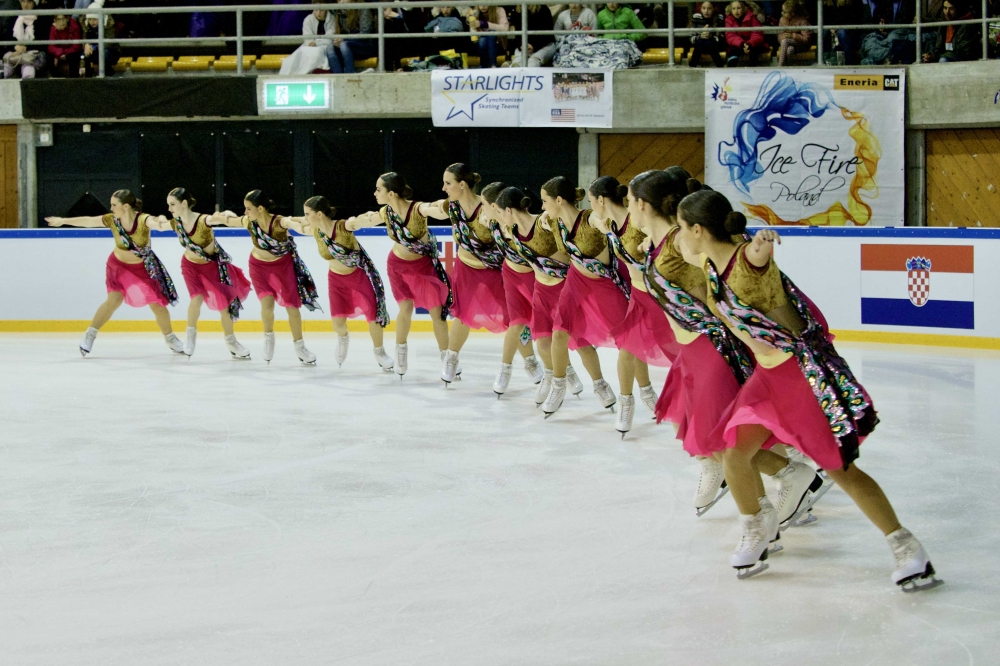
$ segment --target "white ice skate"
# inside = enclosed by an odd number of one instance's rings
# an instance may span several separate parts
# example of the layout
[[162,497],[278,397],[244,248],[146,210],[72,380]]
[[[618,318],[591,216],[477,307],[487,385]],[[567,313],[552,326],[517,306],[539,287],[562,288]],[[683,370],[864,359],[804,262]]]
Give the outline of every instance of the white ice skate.
[[[451,381],[461,381],[462,369],[461,365],[457,365],[455,371],[454,379]],[[443,351],[440,351],[440,358],[443,366],[445,361],[447,353],[447,349]],[[459,353],[455,351],[456,355]]]
[[99,330],[90,326],[86,331],[79,345],[81,356],[85,357],[92,349],[95,340]]
[[545,415],[544,418],[547,419],[555,413],[562,406],[565,396],[567,388],[567,381],[566,377],[560,378],[553,377],[552,382],[551,390],[542,408]]
[[535,393],[535,397],[536,407],[541,406],[547,399],[551,391],[553,380],[553,371],[546,369],[543,373],[543,378],[538,384]]
[[895,563],[895,569],[892,575],[892,581],[908,593],[929,590],[944,584],[944,581],[936,578],[936,573],[928,555],[920,543],[906,528],[901,527],[885,537],[893,552]]
[[163,337],[166,343],[172,352],[179,354],[185,354],[185,345],[173,332]]
[[644,387],[640,387],[639,393],[640,399],[651,414],[653,419],[655,419],[655,408],[658,397],[655,390],[650,384]]
[[232,356],[236,359],[243,359],[250,360],[250,351],[238,342],[234,334],[225,337],[225,343]]
[[524,368],[531,379],[533,384],[539,384],[542,380],[544,373],[544,368],[535,355],[532,355],[524,358]]
[[[788,464],[773,476],[777,486],[777,495],[775,503],[781,530],[788,528],[810,510],[814,502],[813,496],[810,489],[814,481],[818,478],[812,468],[804,463],[789,460]],[[814,517],[808,522],[814,522]]]
[[767,522],[770,548],[769,546],[769,552],[773,554],[784,549],[779,542],[781,537],[777,515],[777,511],[766,495],[759,498],[759,504]]
[[196,346],[197,332],[197,327],[186,327],[186,338],[184,346],[184,353],[189,357],[193,355]]
[[388,356],[383,347],[377,347],[373,348],[374,357],[381,368],[384,372],[389,373],[393,372],[394,368],[394,363],[391,357]]
[[395,372],[399,375],[401,381],[403,376],[407,371],[408,367],[408,343],[396,344],[396,360],[394,368]]
[[335,359],[338,364],[338,367],[342,367],[343,363],[346,359],[348,352],[350,337],[347,335],[339,336],[338,334],[337,349],[335,355]]
[[579,397],[579,395],[583,392],[584,387],[582,382],[572,366],[568,364],[566,374],[567,386],[570,393]]
[[268,333],[264,332],[264,344],[263,359],[269,364],[272,359],[273,359],[275,346],[275,334],[272,332]]
[[714,506],[729,490],[724,477],[723,464],[710,457],[700,457],[699,461],[702,467],[701,474],[694,501],[697,516],[701,516]]
[[441,374],[441,379],[445,382],[446,386],[455,380],[457,373],[459,353],[451,350],[446,350],[443,355],[443,362]]
[[304,339],[301,339],[294,341],[294,346],[297,356],[302,363],[306,365],[315,365],[317,359],[316,355],[306,348],[304,344]]
[[493,389],[497,396],[498,400],[507,390],[511,378],[512,370],[512,364],[501,363],[501,368],[495,380]]
[[631,395],[622,395],[618,405],[616,424],[616,430],[621,433],[621,438],[624,439],[626,433],[630,431],[632,427],[635,408],[635,398]]
[[[604,408],[612,410],[617,401],[615,393],[604,378],[594,381],[593,387],[593,391]],[[634,401],[633,403],[633,415],[634,413]]]
[[761,503],[761,508],[759,512],[753,515],[740,514],[739,518],[742,534],[734,554],[731,559],[731,565],[737,569],[737,577],[741,580],[754,576],[768,569],[767,559],[770,552],[776,552],[781,546],[771,549],[771,534],[777,535],[778,531],[777,516],[772,506],[765,499]]

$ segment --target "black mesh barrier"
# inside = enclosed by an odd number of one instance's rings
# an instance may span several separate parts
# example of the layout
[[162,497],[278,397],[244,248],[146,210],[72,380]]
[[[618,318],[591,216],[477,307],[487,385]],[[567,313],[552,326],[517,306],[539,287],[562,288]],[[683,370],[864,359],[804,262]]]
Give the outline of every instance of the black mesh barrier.
[[139,142],[141,189],[146,212],[167,215],[166,197],[170,190],[180,186],[186,189],[197,199],[197,211],[207,213],[214,213],[216,202],[216,132],[200,124],[188,124],[184,126],[166,129],[153,127],[140,131]]
[[385,149],[386,131],[376,129],[351,129],[342,127],[334,130],[318,130],[313,133],[313,193],[325,196],[337,209],[337,217],[347,217],[378,208],[373,194],[377,178],[386,171]]
[[[401,173],[414,191],[415,200],[433,202],[446,196],[442,190],[443,174],[446,167],[455,162],[470,163],[470,138],[474,133],[464,129],[420,128],[422,129],[402,129],[390,130],[390,150],[389,163],[392,170]],[[476,164],[469,164],[476,170]]]
[[284,215],[302,214],[294,209],[294,137],[290,129],[277,127],[268,130],[266,123],[253,123],[254,129],[234,130],[224,129],[222,138],[225,180],[224,185],[224,204],[227,209],[242,215],[244,208],[244,196],[252,190],[260,189],[274,199],[276,206],[272,212]]

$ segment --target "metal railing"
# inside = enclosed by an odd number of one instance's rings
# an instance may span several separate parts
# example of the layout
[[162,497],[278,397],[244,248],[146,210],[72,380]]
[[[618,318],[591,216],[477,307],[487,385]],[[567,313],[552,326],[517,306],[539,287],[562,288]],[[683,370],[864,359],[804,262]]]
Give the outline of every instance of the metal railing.
[[[375,11],[377,18],[377,32],[365,34],[322,35],[321,39],[378,40],[378,71],[385,72],[385,39],[449,39],[457,37],[508,37],[515,33],[519,36],[521,57],[526,63],[529,36],[551,35],[558,37],[580,33],[579,31],[527,30],[528,2],[513,3],[502,0],[478,0],[474,5],[439,1],[389,1],[288,5],[226,5],[125,8],[87,8],[81,15],[70,9],[0,11],[0,16],[36,15],[67,16],[100,15],[96,42],[98,54],[98,77],[105,77],[106,47],[112,44],[132,46],[196,46],[208,43],[236,43],[236,76],[244,75],[244,45],[249,42],[266,42],[270,44],[300,44],[305,41],[302,35],[284,36],[249,36],[244,33],[244,18],[247,13],[326,10],[335,11],[361,9]],[[922,6],[926,0],[913,0],[916,10],[914,23],[904,24],[825,24],[823,0],[817,0],[817,24],[808,26],[767,26],[723,28],[675,28],[674,23],[674,7],[679,4],[697,6],[701,0],[671,0],[662,3],[634,3],[638,5],[665,5],[669,25],[665,28],[589,30],[583,34],[594,35],[631,33],[649,36],[665,36],[668,40],[668,66],[676,66],[675,44],[678,37],[688,37],[704,33],[755,32],[771,33],[798,32],[815,32],[817,63],[823,65],[825,32],[841,30],[869,31],[895,29],[915,30],[916,63],[922,62],[922,31],[927,28],[977,24],[981,25],[982,60],[989,59],[989,26],[990,22],[1000,24],[1000,17],[987,18],[988,0],[981,0],[981,19],[927,22],[922,20]],[[520,31],[504,33],[479,31],[453,32],[385,33],[384,9],[451,7],[457,11],[474,6],[508,6],[520,4],[521,26]],[[210,13],[214,14],[235,13],[236,36],[159,38],[137,37],[132,38],[110,37],[105,35],[106,16],[161,14],[178,14]],[[95,44],[95,39],[73,40],[0,41],[0,46],[66,44]]]

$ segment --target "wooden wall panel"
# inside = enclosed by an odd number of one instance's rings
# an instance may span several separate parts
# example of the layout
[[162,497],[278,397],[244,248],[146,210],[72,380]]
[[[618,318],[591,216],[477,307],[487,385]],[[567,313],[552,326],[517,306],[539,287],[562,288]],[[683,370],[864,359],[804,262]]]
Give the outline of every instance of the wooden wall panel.
[[17,156],[17,129],[15,125],[0,125],[0,228],[14,228],[18,227]]
[[610,175],[627,184],[636,175],[650,169],[662,169],[677,165],[684,167],[692,176],[700,180],[704,180],[704,134],[600,134],[599,151],[600,175]]
[[926,132],[926,164],[927,226],[982,227],[1000,227],[1000,129],[931,130]]

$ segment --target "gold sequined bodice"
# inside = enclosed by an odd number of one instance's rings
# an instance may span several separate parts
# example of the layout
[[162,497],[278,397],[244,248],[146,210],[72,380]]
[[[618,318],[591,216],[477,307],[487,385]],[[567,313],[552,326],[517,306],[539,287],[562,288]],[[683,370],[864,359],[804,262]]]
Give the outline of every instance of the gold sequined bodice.
[[[402,218],[404,226],[413,238],[418,239],[423,238],[427,232],[427,221],[425,217],[420,214],[419,209],[422,204],[416,202],[412,202],[407,212],[394,211]],[[388,206],[383,206],[379,211],[380,218],[386,224],[388,236],[395,242],[400,242],[391,226],[388,225]]]
[[[188,234],[192,241],[197,245],[203,248],[210,246],[214,241],[214,234],[212,229],[207,223],[208,219],[208,215],[200,215],[196,220],[193,232]],[[175,218],[170,221],[171,227],[176,231],[179,225],[183,229],[183,223],[179,220]]]
[[627,218],[624,232],[619,237],[627,253],[634,259],[639,262],[645,262],[646,252],[641,247],[647,237],[640,229]]
[[669,231],[659,253],[654,260],[654,269],[667,280],[679,285],[690,294],[697,293],[700,287],[704,285],[706,279],[704,271],[686,261],[674,245],[679,228],[675,227]]
[[[338,220],[334,222],[333,237],[334,242],[350,251],[358,250],[359,246],[354,233],[346,229],[344,220]],[[321,231],[318,228],[313,230],[313,236],[316,241],[320,256],[324,259],[329,261],[334,259],[326,243],[320,236]]]
[[[150,230],[146,223],[150,215],[139,213],[133,222],[131,228],[123,222],[121,225],[136,246],[140,248],[149,246],[150,242]],[[121,237],[114,223],[114,215],[110,213],[102,216],[102,223],[111,230],[114,238],[116,247],[125,250],[129,250],[129,245],[127,241]]]
[[[259,225],[262,230],[276,241],[280,243],[285,242],[288,238],[288,230],[276,222],[280,216],[272,215],[270,222],[266,225]],[[252,221],[246,216],[241,217],[241,224],[249,231]],[[251,232],[251,237],[253,245],[266,253],[268,249],[260,247],[256,238]]]
[[556,242],[556,237],[554,233],[543,228],[538,222],[537,216],[531,231],[526,237],[521,235],[515,226],[513,230],[521,244],[532,250],[538,256],[551,258],[555,254],[560,251],[560,244]]
[[[591,210],[587,209],[581,212],[571,226],[564,220],[560,220],[569,230],[569,238],[586,258],[597,258],[607,247],[608,242],[605,234],[591,226],[588,222]],[[567,252],[560,233],[555,233],[555,240],[560,250]]]

